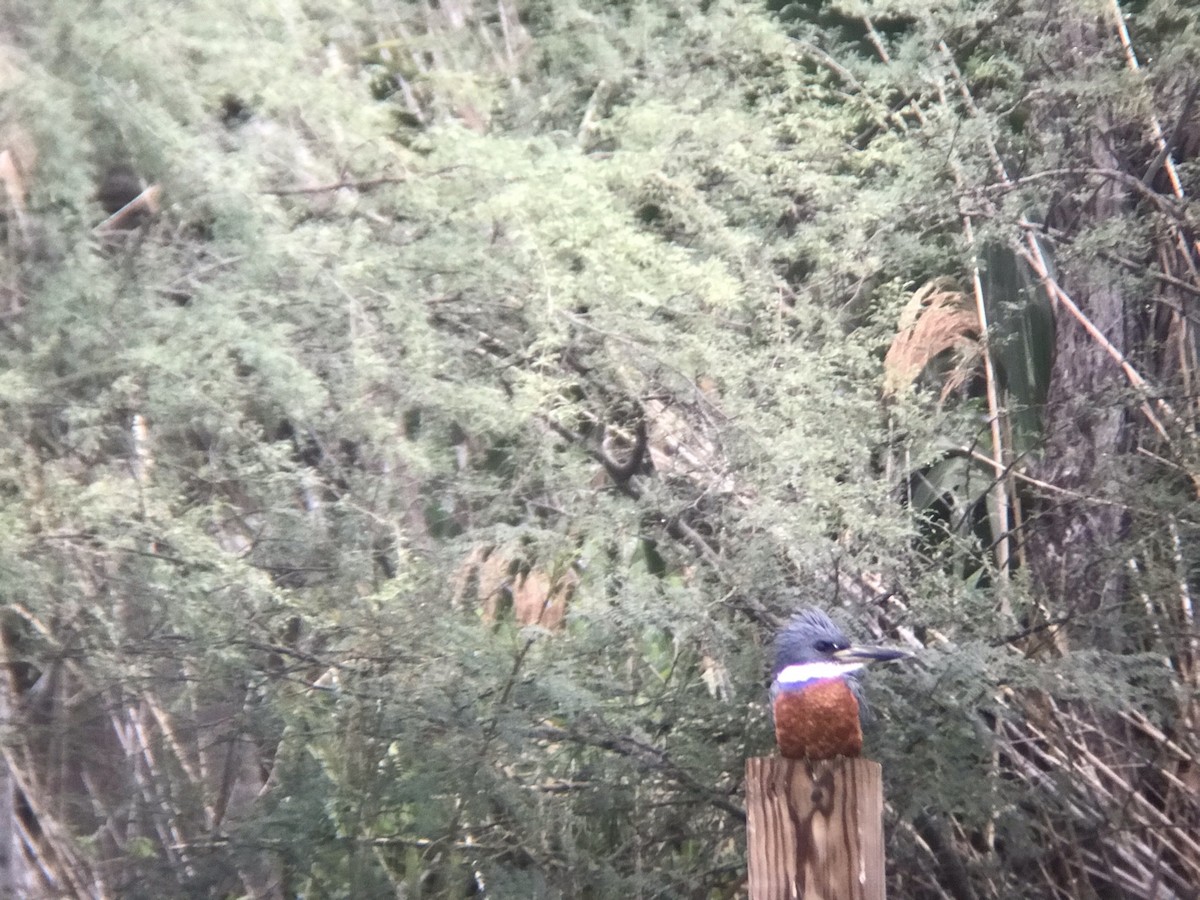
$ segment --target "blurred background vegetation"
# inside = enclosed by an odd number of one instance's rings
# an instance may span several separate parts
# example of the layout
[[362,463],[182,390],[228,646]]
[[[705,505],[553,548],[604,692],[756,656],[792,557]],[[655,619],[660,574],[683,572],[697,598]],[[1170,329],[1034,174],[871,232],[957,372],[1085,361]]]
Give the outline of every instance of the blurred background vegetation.
[[919,650],[918,663],[871,676],[877,722],[867,744],[887,776],[890,894],[896,898],[1193,897],[1200,880],[1196,587],[1200,531],[1196,324],[1200,253],[1192,197],[1200,186],[1196,10],[1174,2],[650,0],[0,1],[0,773],[0,897],[410,897],[715,898],[744,896],[743,759],[771,752],[763,646],[797,605],[822,605],[856,634]]

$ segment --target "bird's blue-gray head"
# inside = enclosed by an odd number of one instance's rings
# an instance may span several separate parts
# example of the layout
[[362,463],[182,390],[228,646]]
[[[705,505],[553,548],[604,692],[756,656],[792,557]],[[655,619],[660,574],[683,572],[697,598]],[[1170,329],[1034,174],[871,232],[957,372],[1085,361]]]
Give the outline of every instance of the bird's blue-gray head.
[[772,696],[783,690],[799,689],[810,682],[847,677],[853,685],[857,674],[868,662],[900,659],[910,655],[904,651],[888,648],[859,646],[853,645],[839,627],[821,610],[811,608],[800,611],[777,636],[774,645],[775,657],[772,672]]

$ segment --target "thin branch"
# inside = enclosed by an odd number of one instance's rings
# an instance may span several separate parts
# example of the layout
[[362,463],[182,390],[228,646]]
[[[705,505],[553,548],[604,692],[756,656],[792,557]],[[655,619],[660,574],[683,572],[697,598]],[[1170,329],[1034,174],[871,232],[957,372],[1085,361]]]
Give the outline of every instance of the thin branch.
[[[992,442],[992,456],[997,473],[1006,473],[1005,455],[1006,445],[1003,434],[1003,411],[1000,406],[998,381],[990,347],[990,329],[970,216],[963,216],[964,234],[972,251],[972,283],[980,334],[985,375],[985,387],[989,413],[989,424]],[[1009,531],[1013,523],[1010,508],[1010,499],[1014,493],[1010,482],[1006,478],[997,481],[991,491],[997,511],[996,566],[1000,587],[1000,610],[1009,620],[1014,616],[1005,586],[1008,580],[1011,552]]]
[[1182,220],[1183,210],[1167,197],[1155,191],[1134,175],[1120,170],[1100,167],[1062,167],[1033,173],[1014,179],[1004,179],[1000,183],[984,187],[985,192],[1007,192],[1018,188],[1026,184],[1064,176],[1081,177],[1099,177],[1118,182],[1137,192],[1157,207],[1174,221]]
[[35,784],[26,769],[20,765],[11,747],[0,745],[0,756],[10,777],[37,824],[38,834],[36,838],[29,833],[27,843],[29,856],[34,859],[51,885],[59,889],[68,883],[74,896],[84,897],[96,896],[79,879],[90,877],[89,868],[76,849],[74,840],[62,823],[44,805],[46,797],[41,785]]
[[[1017,524],[1014,518],[1015,492],[1009,473],[1011,467],[1006,462],[1003,411],[1000,406],[998,381],[990,346],[990,329],[971,217],[964,213],[962,221],[965,236],[972,253],[971,275],[985,372],[985,385],[989,414],[989,426],[992,444],[991,463],[995,467],[996,481],[988,488],[997,511],[994,548],[998,579],[1000,612],[1008,619],[1013,620],[1013,612],[1006,588],[1011,564],[1012,548],[1010,537]],[[939,44],[957,76],[957,69],[944,41]],[[964,180],[960,167],[954,164],[955,181],[961,186]],[[945,94],[939,89],[942,102],[946,103]],[[969,92],[966,101],[973,107]]]
[[[1031,267],[1052,299],[1068,311],[1092,338],[1117,364],[1131,385],[1145,397],[1152,394],[1148,383],[1128,361],[1124,355],[1087,316],[1051,274],[1036,237],[1032,232],[1026,231],[1027,246],[1017,246],[1017,252]],[[1140,406],[1145,417],[1162,438],[1169,443],[1171,439],[1162,422],[1151,408],[1151,401],[1144,399]],[[1179,421],[1173,409],[1162,398],[1157,398],[1152,402],[1172,421]]]
[[464,168],[469,168],[464,164],[455,164],[428,171],[424,171],[393,176],[381,176],[364,179],[343,178],[336,182],[319,186],[264,189],[259,193],[277,196],[319,193],[340,190],[346,188],[357,190],[367,190],[384,185],[405,183],[417,178],[437,177]]
[[[1166,170],[1175,197],[1184,200],[1184,191],[1171,152],[1171,145],[1174,141],[1176,133],[1186,117],[1186,112],[1190,102],[1185,104],[1185,109],[1179,118],[1171,139],[1167,139],[1157,115],[1151,112],[1150,119],[1152,130],[1159,149],[1159,155],[1163,157],[1161,164]],[[1119,1],[1111,0],[1111,8],[1117,33],[1126,56],[1127,66],[1134,72],[1140,71],[1140,67]],[[1194,277],[1199,277],[1194,255],[1200,248],[1200,242],[1184,234],[1181,229],[1174,228],[1174,235],[1181,254]]]
[[890,64],[891,60],[880,36],[874,26],[869,16],[863,15],[861,19],[867,31],[867,35],[881,61],[885,64]]
[[[1169,162],[1173,165],[1172,153],[1182,130],[1190,114],[1191,109],[1200,93],[1200,79],[1195,79],[1186,95],[1179,114],[1172,129],[1171,133],[1161,144],[1159,151],[1148,167],[1141,180],[1149,188],[1159,169]],[[1176,179],[1172,183],[1177,197],[1183,199],[1182,187]]]
[[[1137,58],[1119,0],[1112,0],[1111,7],[1115,26],[1120,42],[1125,53],[1127,65],[1132,71],[1140,71],[1141,67]],[[1165,151],[1163,165],[1165,166],[1175,194],[1180,200],[1184,196],[1182,186],[1173,160],[1170,156],[1169,146],[1157,116],[1150,114],[1151,125],[1155,139],[1159,146],[1161,153]]]
[[[1200,287],[1168,274],[1154,269],[1147,268],[1146,264],[1109,252],[1104,252],[1104,257],[1140,274],[1146,274],[1160,281],[1178,288],[1194,296],[1200,297]],[[1170,305],[1174,312],[1182,317],[1189,318],[1180,308]],[[1163,299],[1159,302],[1168,302]]]
[[882,121],[890,122],[902,131],[906,131],[908,127],[901,116],[888,107],[888,105],[871,95],[853,73],[840,64],[827,52],[806,41],[797,40],[796,43],[804,53],[816,60],[848,85],[856,95],[861,96],[873,109]]
[[680,766],[672,761],[666,752],[627,735],[598,735],[588,734],[575,729],[569,730],[546,724],[532,729],[531,737],[558,742],[569,741],[599,748],[634,760],[646,768],[660,773],[697,794],[704,796],[709,804],[727,813],[740,822],[745,822],[747,816],[741,806],[729,801],[724,794],[701,782]]
[[110,232],[125,226],[126,220],[132,218],[139,212],[144,212],[150,215],[157,214],[160,208],[161,186],[152,184],[92,229],[94,233],[101,234]]
[[333,183],[309,187],[300,187],[269,189],[264,189],[259,193],[277,196],[321,193],[335,191],[347,188],[357,190],[365,190],[384,185],[391,184],[404,183],[411,180],[411,174],[401,176],[382,176],[363,180],[343,179]]

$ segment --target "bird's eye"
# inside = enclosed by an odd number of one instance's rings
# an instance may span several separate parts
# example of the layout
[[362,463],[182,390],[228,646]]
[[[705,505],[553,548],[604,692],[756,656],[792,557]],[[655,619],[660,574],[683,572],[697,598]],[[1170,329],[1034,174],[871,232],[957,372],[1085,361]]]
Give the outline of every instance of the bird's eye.
[[821,653],[830,653],[834,651],[835,647],[833,642],[826,640],[818,640],[814,645],[816,650]]

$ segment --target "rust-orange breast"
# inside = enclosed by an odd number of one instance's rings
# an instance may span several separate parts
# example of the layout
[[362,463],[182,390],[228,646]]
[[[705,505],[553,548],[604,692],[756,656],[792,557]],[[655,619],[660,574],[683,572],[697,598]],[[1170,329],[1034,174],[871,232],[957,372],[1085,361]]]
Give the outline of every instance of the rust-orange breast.
[[856,757],[861,754],[863,740],[857,699],[843,678],[835,678],[808,684],[801,688],[780,692],[774,700],[773,708],[777,741],[782,755],[787,758],[804,759],[826,759],[838,756]]

